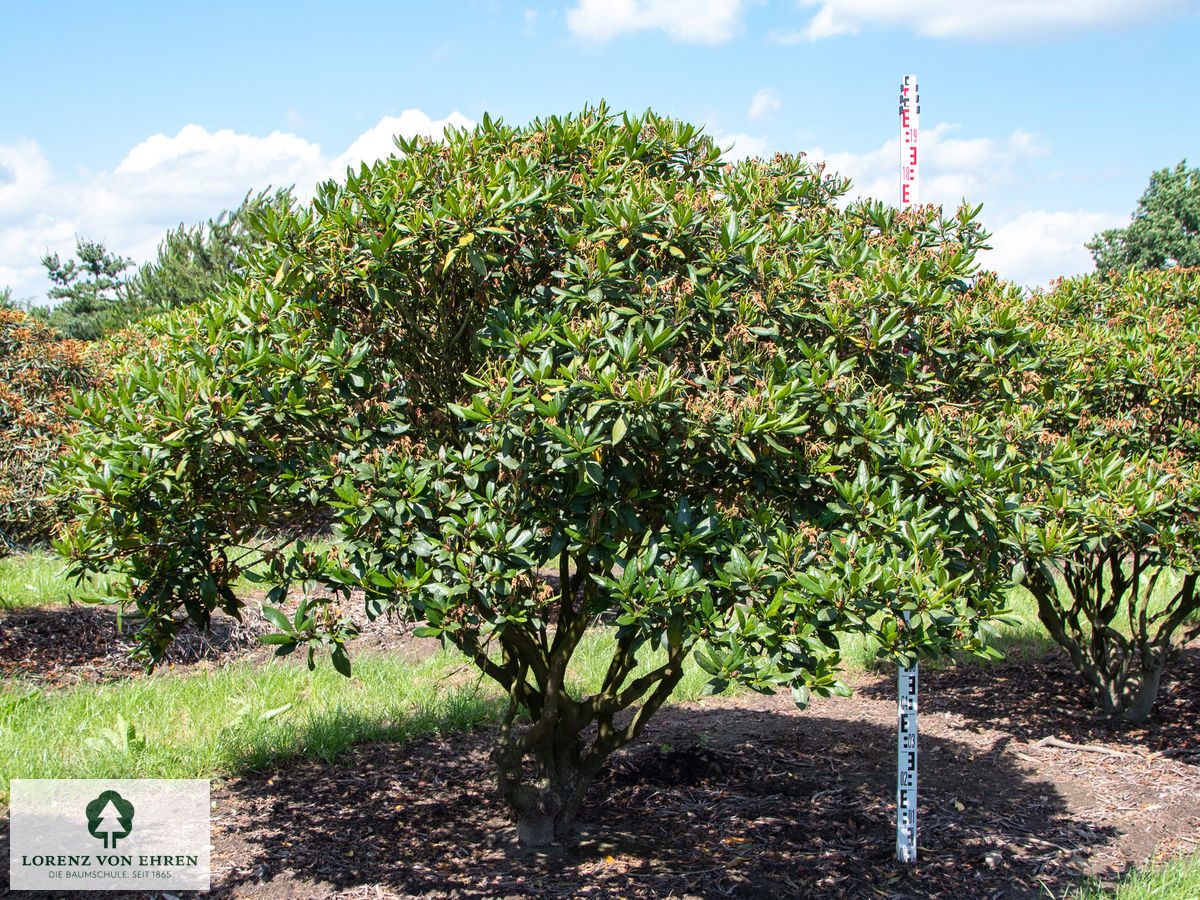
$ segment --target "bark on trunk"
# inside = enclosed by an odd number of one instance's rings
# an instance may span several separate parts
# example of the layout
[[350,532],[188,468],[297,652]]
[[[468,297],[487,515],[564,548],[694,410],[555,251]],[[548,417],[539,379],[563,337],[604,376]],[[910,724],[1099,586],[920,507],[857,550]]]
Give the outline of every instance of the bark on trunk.
[[574,721],[559,721],[529,750],[535,772],[527,772],[527,758],[511,743],[498,745],[495,753],[500,793],[513,812],[519,841],[524,846],[540,846],[565,840],[569,837],[586,792],[599,771],[601,765],[582,749],[578,726]]
[[1131,693],[1121,714],[1122,718],[1132,723],[1143,723],[1148,719],[1159,689],[1162,673],[1165,666],[1161,664],[1155,668],[1143,671],[1135,689]]
[[[1140,640],[1130,640],[1110,627],[1107,619],[1096,621],[1083,615],[1089,607],[1079,602],[1072,608],[1059,601],[1054,581],[1040,570],[1035,570],[1027,584],[1039,604],[1039,618],[1053,639],[1066,650],[1072,662],[1087,684],[1094,703],[1105,717],[1139,723],[1147,719],[1154,703],[1170,648],[1149,645],[1144,635],[1139,635]],[[1080,621],[1081,617],[1087,618],[1089,630]],[[1076,587],[1082,594],[1087,586]]]
[[[532,724],[519,732],[512,727],[517,704],[512,703],[493,756],[497,768],[499,792],[515,815],[518,839],[524,846],[540,846],[568,839],[587,791],[611,753],[635,738],[682,678],[683,648],[674,648],[665,666],[627,685],[628,694],[599,694],[578,703],[557,688],[549,693],[553,701],[539,705]],[[612,719],[617,712],[630,708],[632,698],[644,700],[625,725],[616,726]],[[596,735],[589,745],[584,743],[582,731],[595,722]],[[629,669],[635,660],[626,661]]]
[[[633,679],[636,662],[636,632],[631,630],[616,639],[609,668],[598,693],[576,701],[566,689],[567,666],[593,617],[595,587],[587,558],[579,560],[574,574],[569,569],[570,556],[564,551],[560,560],[560,594],[553,640],[534,628],[511,624],[500,632],[501,661],[493,660],[475,632],[463,628],[453,638],[483,671],[508,691],[509,703],[494,752],[500,794],[514,813],[518,838],[525,846],[539,846],[568,839],[587,790],[612,752],[637,737],[648,720],[666,700],[683,675],[683,661],[691,647],[677,636],[671,641],[666,663]],[[614,718],[624,711],[632,711],[628,722],[617,727]],[[583,732],[594,725],[596,733],[589,746],[584,743]],[[517,728],[517,716],[523,709],[531,724]]]

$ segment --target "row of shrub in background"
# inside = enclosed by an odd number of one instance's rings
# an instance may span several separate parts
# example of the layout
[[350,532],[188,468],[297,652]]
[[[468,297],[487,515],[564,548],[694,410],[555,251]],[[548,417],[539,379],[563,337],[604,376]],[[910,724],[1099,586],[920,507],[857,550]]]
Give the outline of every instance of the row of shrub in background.
[[1198,634],[1196,572],[1200,570],[1198,521],[1200,426],[1200,269],[1177,268],[1061,281],[1053,290],[1022,299],[1016,309],[1040,334],[1037,356],[1047,364],[1024,374],[1023,400],[1042,409],[1043,428],[1023,437],[1024,451],[1034,463],[1027,482],[1046,514],[1036,526],[1018,519],[1011,539],[1016,579],[1038,599],[1040,619],[1085,678],[1095,703],[1103,713],[1140,721],[1149,715],[1163,670],[1181,644]]
[[58,518],[57,504],[47,493],[49,464],[61,453],[64,440],[72,427],[67,405],[71,391],[97,388],[108,379],[114,350],[108,342],[90,343],[61,337],[54,329],[20,309],[0,307],[0,557],[17,544],[46,539]]

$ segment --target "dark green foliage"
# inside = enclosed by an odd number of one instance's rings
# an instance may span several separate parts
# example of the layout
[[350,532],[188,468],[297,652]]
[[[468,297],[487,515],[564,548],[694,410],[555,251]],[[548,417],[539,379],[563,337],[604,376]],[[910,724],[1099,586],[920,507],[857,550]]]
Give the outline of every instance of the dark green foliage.
[[[515,129],[493,120],[441,143],[400,141],[400,155],[320,188],[310,208],[265,211],[247,276],[218,299],[164,318],[162,345],[124,368],[113,390],[80,400],[86,427],[63,474],[78,520],[61,545],[77,574],[103,568],[143,617],[146,648],[157,656],[187,617],[203,623],[217,606],[235,615],[243,602],[228,588],[243,564],[233,553],[265,525],[337,511],[337,542],[329,552],[267,550],[274,603],[290,584],[307,583],[310,597],[293,613],[273,612],[278,652],[330,650],[336,667],[348,672],[346,602],[361,595],[371,616],[398,610],[463,653],[512,698],[495,756],[502,790],[528,843],[563,838],[591,781],[610,752],[635,737],[677,684],[689,653],[711,674],[714,691],[736,682],[763,691],[790,689],[797,701],[846,689],[837,679],[839,633],[869,633],[885,658],[905,660],[957,646],[984,653],[977,625],[994,612],[1007,575],[999,550],[1017,504],[1005,493],[1023,467],[1007,437],[1028,415],[1001,385],[1018,376],[1008,349],[1028,342],[1027,329],[971,284],[982,235],[968,209],[949,219],[929,208],[901,214],[876,204],[840,206],[846,184],[795,156],[723,166],[713,141],[692,126],[655,116],[617,118],[600,108]],[[597,626],[611,634],[612,661],[599,693],[582,698],[567,691],[566,668],[586,630]],[[653,647],[662,653],[658,666],[634,678],[635,663]]]
[[1098,272],[1102,274],[1130,269],[1153,269],[1175,266],[1193,267],[1200,266],[1200,169],[1188,169],[1184,159],[1173,170],[1166,168],[1153,173],[1148,187],[1142,196],[1127,228],[1111,229],[1096,235],[1086,246],[1092,252]]

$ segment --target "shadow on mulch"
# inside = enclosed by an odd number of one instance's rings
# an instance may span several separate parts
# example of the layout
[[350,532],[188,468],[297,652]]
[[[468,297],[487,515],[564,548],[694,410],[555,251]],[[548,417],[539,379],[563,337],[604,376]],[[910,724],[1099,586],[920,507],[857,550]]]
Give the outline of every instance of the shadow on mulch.
[[379,744],[358,746],[333,766],[304,761],[279,772],[232,779],[215,791],[213,898],[580,897],[771,897],[856,898],[861,897],[1032,898],[1060,894],[1079,880],[1079,852],[1112,841],[1116,832],[1070,817],[1067,804],[1049,783],[1032,780],[1005,759],[1006,738],[988,748],[924,736],[919,861],[909,868],[894,860],[895,731],[867,721],[765,710],[703,709],[667,710],[642,743],[617,756],[593,788],[581,816],[583,835],[578,845],[536,854],[512,846],[507,815],[491,786],[490,733],[461,734],[398,745]]
[[[70,605],[16,608],[0,614],[0,675],[30,677],[42,682],[64,684],[122,678],[142,671],[145,664],[128,656],[136,644],[135,634],[140,625],[131,617],[118,618],[113,607]],[[182,629],[176,641],[169,647],[161,665],[188,665],[204,660],[217,661],[262,647],[256,637],[266,629],[244,624],[226,616],[214,616],[209,630],[203,633],[189,623]]]
[[[1200,760],[1200,642],[1192,642],[1166,670],[1149,722],[1140,725],[1098,717],[1089,699],[1084,682],[1064,654],[1056,652],[1032,664],[1027,660],[985,666],[962,664],[938,671],[921,671],[920,711],[958,714],[981,730],[1000,729],[1021,741],[1033,742],[1049,736],[1083,744],[1095,742],[1155,752],[1173,751],[1192,761]],[[894,697],[895,685],[884,679],[860,688],[861,695],[879,700]]]
[[[44,686],[67,686],[80,683],[99,683],[123,680],[145,674],[144,662],[129,656],[137,644],[135,636],[140,624],[133,616],[118,617],[115,607],[70,604],[0,611],[0,677],[16,677]],[[202,631],[189,621],[168,648],[156,671],[168,668],[208,667],[247,657],[268,658],[272,649],[264,646],[258,638],[277,629],[261,614],[261,597],[255,597],[243,608],[241,621],[219,612],[213,615],[208,630]],[[385,617],[369,622],[364,613],[353,617],[362,632],[355,649],[359,652],[384,651],[415,657],[436,650],[438,641],[413,639],[411,622]],[[289,611],[298,600],[295,595],[283,605]]]

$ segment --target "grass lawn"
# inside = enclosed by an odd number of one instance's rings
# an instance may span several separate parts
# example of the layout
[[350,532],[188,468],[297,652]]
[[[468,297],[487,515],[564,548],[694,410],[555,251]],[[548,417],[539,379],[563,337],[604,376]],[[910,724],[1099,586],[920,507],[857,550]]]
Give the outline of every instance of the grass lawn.
[[27,606],[50,605],[64,602],[73,587],[63,574],[64,561],[54,553],[47,551],[18,552],[0,559],[0,610]]
[[1200,854],[1175,860],[1153,869],[1132,872],[1114,888],[1108,891],[1094,883],[1086,885],[1071,895],[1071,900],[1195,900],[1200,897]]
[[[347,746],[364,740],[402,740],[416,735],[482,726],[497,721],[502,705],[497,690],[454,653],[441,652],[418,663],[384,654],[358,654],[353,679],[345,680],[324,663],[313,672],[291,662],[260,664],[241,660],[214,670],[172,674],[168,668],[148,678],[48,692],[14,678],[0,686],[0,758],[11,761],[0,775],[0,802],[6,797],[9,777],[198,777],[261,767],[301,755],[329,759]],[[59,603],[70,590],[57,557],[45,550],[0,559],[0,608]],[[1039,656],[1055,648],[1038,621],[1033,597],[1019,588],[1010,596],[1010,624],[990,624],[990,641],[1010,656]],[[578,690],[596,689],[610,661],[606,635],[596,631],[585,638],[571,665]],[[846,669],[861,672],[879,668],[871,642],[852,634],[841,641]],[[689,659],[686,675],[672,696],[675,701],[702,696],[708,676]],[[654,662],[655,654],[648,653],[641,671]]]
[[9,778],[206,777],[284,762],[299,755],[330,760],[349,744],[369,740],[404,740],[416,735],[476,727],[494,722],[501,709],[496,695],[449,678],[463,663],[446,652],[417,663],[383,656],[364,656],[357,660],[355,678],[347,680],[325,665],[310,673],[303,665],[241,661],[213,670],[174,675],[168,668],[147,678],[47,691],[14,679],[0,688],[0,758],[7,761],[0,779],[0,800],[7,796]]
[[[354,656],[354,678],[344,679],[324,660],[312,673],[296,660],[260,662],[241,660],[215,669],[174,673],[167,666],[148,677],[48,691],[16,678],[0,687],[0,758],[9,761],[0,775],[0,804],[6,799],[10,778],[202,777],[263,768],[300,756],[330,760],[350,744],[372,740],[402,741],[420,735],[481,727],[498,722],[505,702],[499,690],[456,653],[443,650],[419,661],[384,653],[364,653]],[[608,666],[609,652],[603,633],[586,635],[572,665],[572,682],[579,691],[597,688]],[[708,676],[689,660],[685,676],[673,695],[675,700],[694,699],[703,693]],[[648,653],[632,678],[652,667],[660,654]]]

